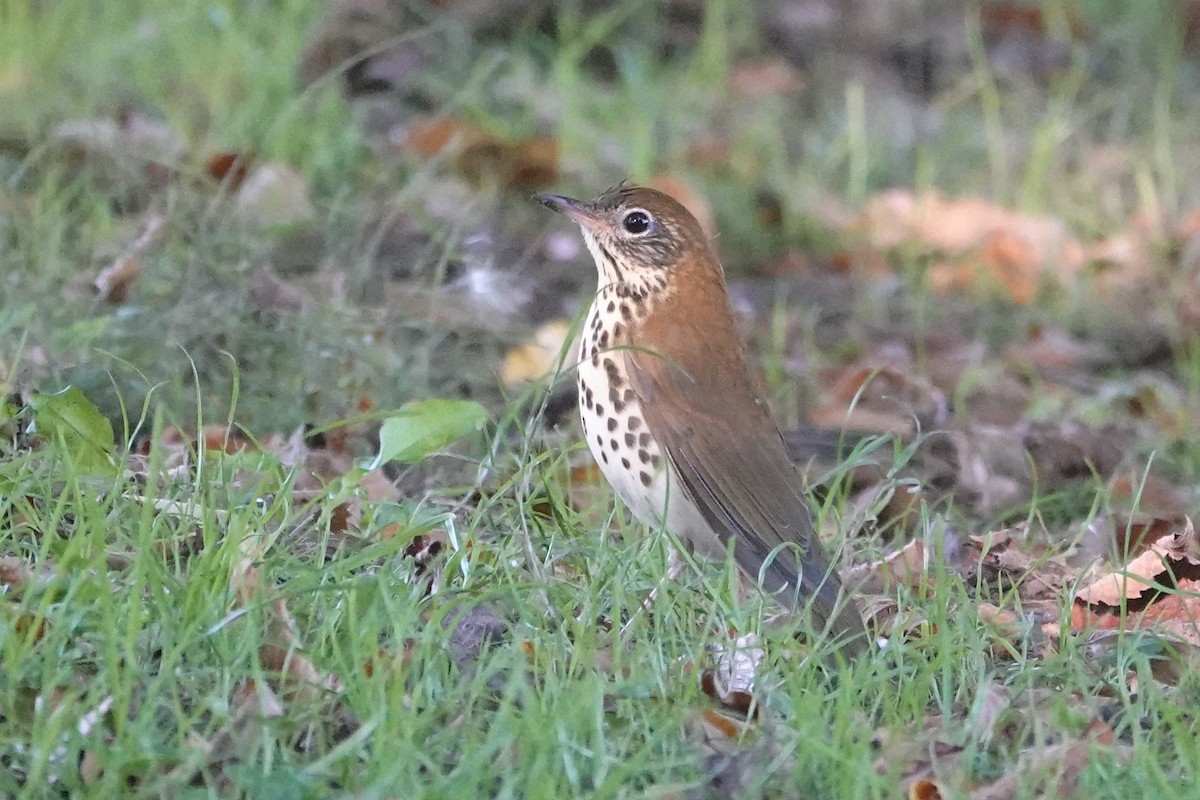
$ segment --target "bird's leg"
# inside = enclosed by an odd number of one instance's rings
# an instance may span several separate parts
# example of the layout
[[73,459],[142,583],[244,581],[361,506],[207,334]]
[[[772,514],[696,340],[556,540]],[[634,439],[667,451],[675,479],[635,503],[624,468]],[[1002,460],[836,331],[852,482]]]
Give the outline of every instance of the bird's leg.
[[[665,576],[659,580],[655,586],[641,604],[642,608],[648,612],[652,610],[659,591],[670,582],[676,580],[688,565],[688,556],[680,550],[680,545],[677,541],[671,540],[666,543],[668,548],[667,561],[668,568]],[[622,634],[626,633],[636,616],[636,614],[628,620],[622,628]]]

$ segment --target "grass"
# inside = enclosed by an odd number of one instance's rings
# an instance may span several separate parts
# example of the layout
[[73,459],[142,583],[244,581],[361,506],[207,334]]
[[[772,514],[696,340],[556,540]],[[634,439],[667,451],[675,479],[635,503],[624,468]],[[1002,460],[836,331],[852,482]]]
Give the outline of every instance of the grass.
[[[723,580],[669,587],[651,615],[637,610],[640,600],[661,574],[664,556],[652,542],[552,541],[534,527],[535,552],[570,566],[572,578],[533,585],[524,569],[520,534],[478,539],[472,552],[459,554],[472,577],[424,601],[398,536],[334,558],[297,558],[286,539],[296,519],[283,491],[268,508],[232,490],[225,472],[248,465],[214,455],[195,480],[135,499],[124,482],[104,484],[44,455],[5,462],[5,550],[21,553],[46,572],[7,605],[12,624],[4,637],[3,745],[9,754],[0,788],[12,797],[134,793],[140,796],[210,796],[194,783],[205,766],[251,797],[319,797],[336,791],[360,794],[605,797],[652,795],[702,780],[706,767],[693,732],[713,702],[700,693],[693,664],[707,663],[706,644],[723,641],[722,627],[753,630],[758,610],[738,607]],[[930,712],[946,714],[948,736],[963,738],[979,781],[1003,769],[1014,754],[972,735],[972,708],[985,686],[996,683],[1049,704],[1027,720],[1014,711],[1014,725],[1037,723],[1022,735],[1048,744],[1075,735],[1085,722],[1071,693],[1093,697],[1096,684],[1122,685],[1124,670],[1140,668],[1131,641],[1104,671],[1074,654],[1078,642],[1031,670],[995,662],[974,620],[954,610],[970,600],[961,581],[939,575],[939,594],[927,600],[904,598],[929,616],[927,632],[859,666],[831,691],[814,670],[778,661],[761,674],[766,721],[748,733],[749,791],[776,795],[893,796],[903,758],[875,772],[874,728],[904,730]],[[1146,696],[1104,699],[1133,752],[1127,766],[1097,760],[1083,775],[1096,797],[1138,796],[1153,784],[1167,797],[1187,796],[1177,788],[1195,754],[1191,718],[1174,710],[1177,699],[1151,687]],[[296,620],[299,654],[343,683],[339,698],[284,680],[282,714],[244,717],[236,704],[248,687],[270,681],[260,653],[274,623],[265,595],[239,606],[231,583],[249,543],[277,537],[255,562],[266,587],[275,586]],[[457,659],[446,643],[455,615],[483,603],[506,620],[507,636],[476,661]],[[151,513],[148,501],[160,498],[190,504],[197,516]],[[85,783],[74,766],[85,753],[96,754],[104,774]],[[290,479],[285,469],[258,462],[253,468],[282,490]],[[204,545],[184,558],[161,544],[190,540],[198,531]],[[597,627],[595,619],[632,619],[626,629]],[[479,519],[459,520],[463,534],[480,536]],[[768,644],[786,650],[787,636],[765,630]],[[80,720],[100,707],[108,710],[85,731]],[[358,722],[349,736],[338,724],[348,715]]]
[[[897,588],[894,599],[915,618],[913,629],[832,682],[798,662],[788,632],[764,627],[762,607],[739,596],[729,573],[715,566],[664,587],[652,613],[640,605],[666,572],[665,548],[618,512],[572,503],[566,447],[544,445],[522,402],[503,403],[492,372],[510,341],[469,327],[470,311],[448,321],[394,304],[370,249],[391,212],[412,220],[426,238],[403,254],[418,286],[438,288],[477,221],[440,219],[424,201],[447,189],[446,166],[379,157],[333,79],[299,89],[295,64],[323,6],[311,0],[255,2],[0,3],[0,393],[75,385],[119,425],[114,456],[124,465],[134,427],[149,444],[148,467],[133,477],[81,463],[51,439],[30,450],[25,417],[11,401],[0,416],[0,553],[31,574],[6,582],[0,658],[0,794],[15,797],[99,796],[300,798],[333,796],[670,797],[719,779],[753,797],[895,797],[930,736],[959,749],[966,784],[996,780],[1027,754],[1077,740],[1093,718],[1109,720],[1122,754],[1109,747],[1083,765],[1080,791],[1095,797],[1189,797],[1197,757],[1194,680],[1151,681],[1148,643],[1123,637],[1099,659],[1082,639],[1064,637],[1058,652],[1042,656],[1035,631],[998,639],[962,610],[997,592],[983,577],[937,572],[933,594]],[[787,102],[742,108],[726,164],[694,166],[686,149],[733,108],[723,77],[755,40],[753,15],[736,2],[713,3],[687,58],[660,59],[654,46],[665,22],[637,1],[564,16],[558,37],[527,25],[515,42],[479,43],[480,53],[450,53],[432,84],[446,108],[512,137],[548,129],[556,134],[569,182],[592,187],[663,171],[686,173],[712,198],[731,272],[756,264],[816,230],[812,208],[835,202],[851,205],[893,184],[988,195],[1098,234],[1122,227],[1133,212],[1195,208],[1195,74],[1169,10],[1093,0],[1076,4],[1094,25],[1063,73],[1044,87],[1005,83],[975,50],[968,75],[934,105],[933,122],[902,142],[872,87],[816,74],[800,122]],[[490,404],[498,421],[488,438],[457,450],[455,465],[481,481],[363,506],[358,535],[346,536],[335,521],[356,485],[333,479],[307,506],[297,498],[298,472],[268,445],[236,454],[191,452],[188,469],[171,471],[162,429],[233,421],[263,435],[434,395],[470,395]],[[242,224],[225,191],[204,185],[204,157],[224,150],[294,167],[310,188],[316,219],[293,228],[261,230]],[[168,186],[150,189],[105,153],[93,160],[55,142],[63,124],[135,111],[179,138],[184,153]],[[335,263],[349,288],[296,314],[264,312],[249,289],[257,268],[300,246]],[[731,631],[760,634],[770,655],[758,682],[762,716],[744,727],[700,689],[699,674]],[[144,258],[135,302],[113,307],[94,300],[86,284],[137,235],[147,213],[166,219],[167,242]],[[527,233],[544,224],[517,194],[474,185],[466,190]],[[409,549],[419,535],[449,524],[436,592]],[[1092,146],[1120,147],[1129,158],[1114,176],[1094,177],[1086,167]],[[759,224],[750,189],[773,193],[782,208],[784,233]],[[770,376],[784,382],[788,326],[781,320],[771,339]],[[828,531],[853,513],[836,491],[820,509]],[[916,534],[936,553],[948,520],[928,518]],[[1182,344],[1179,367],[1195,393],[1199,350]],[[937,305],[914,276],[906,285],[921,319]],[[989,697],[1009,696],[1001,725],[986,724]],[[980,325],[1008,330],[1017,315],[1002,307]],[[853,546],[874,553],[889,546],[865,533]],[[1028,780],[1020,796],[1038,797],[1050,778]],[[1058,513],[1051,499],[1015,517]],[[501,634],[490,644],[473,632],[491,625]],[[595,60],[612,65],[608,81],[593,74]]]

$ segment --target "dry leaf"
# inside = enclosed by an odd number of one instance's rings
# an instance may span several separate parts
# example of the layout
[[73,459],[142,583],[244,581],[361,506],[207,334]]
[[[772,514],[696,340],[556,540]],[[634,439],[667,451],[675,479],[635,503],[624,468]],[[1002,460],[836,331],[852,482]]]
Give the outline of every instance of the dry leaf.
[[765,59],[742,61],[732,66],[729,78],[729,85],[732,92],[738,98],[755,101],[760,101],[770,97],[798,93],[804,89],[806,84],[802,74],[783,58],[769,58]]
[[947,414],[947,402],[940,392],[925,381],[894,366],[856,362],[827,371],[822,377],[827,386],[823,401],[809,412],[807,421],[818,427],[839,428],[868,433],[891,434],[909,438],[919,430],[928,430],[944,422]]
[[1153,584],[1164,584],[1169,587],[1177,582],[1177,575],[1193,576],[1200,564],[1195,531],[1190,518],[1185,517],[1183,531],[1167,534],[1150,544],[1149,548],[1119,570],[1103,576],[1076,593],[1076,600],[1091,605],[1101,604],[1114,608],[1125,606],[1130,601],[1142,599],[1147,592],[1155,590]]
[[130,289],[140,273],[141,257],[159,247],[165,239],[163,233],[166,219],[155,213],[147,221],[140,235],[113,263],[99,273],[92,283],[100,299],[115,304],[125,302]]
[[1058,219],[1023,214],[976,198],[947,199],[933,192],[918,197],[909,191],[897,189],[883,193],[866,201],[855,226],[875,248],[917,250],[936,258],[929,275],[934,289],[942,293],[985,285],[999,286],[1015,303],[1030,303],[1042,281],[1048,279],[1064,285],[1073,281],[1086,263],[1086,249]]
[[125,302],[128,297],[129,290],[140,274],[141,268],[141,261],[136,255],[125,254],[116,259],[110,266],[101,271],[92,283],[100,299],[110,303],[117,304]]
[[711,671],[705,671],[701,677],[701,687],[704,692],[729,708],[744,714],[749,713],[753,705],[756,676],[765,658],[765,651],[752,633],[737,638],[732,647],[718,647],[715,656],[715,668]]
[[911,800],[940,800],[943,796],[936,783],[932,781],[924,779],[920,779],[912,783],[909,788],[907,796]]
[[237,191],[243,183],[248,174],[252,160],[250,156],[236,152],[219,152],[211,155],[206,159],[205,166],[210,177],[222,184],[230,191]]
[[1078,741],[1062,743],[1027,751],[1008,774],[991,784],[973,791],[970,795],[971,800],[1005,800],[1026,795],[1028,787],[1036,784],[1049,783],[1050,793],[1040,796],[1063,798],[1079,797],[1078,779],[1081,772],[1097,756],[1120,764],[1127,760],[1130,751],[1126,746],[1117,744],[1114,731],[1102,720],[1094,720]]
[[920,540],[914,539],[900,549],[873,563],[857,565],[844,575],[846,584],[858,587],[858,592],[872,594],[890,594],[896,586],[905,586],[917,589],[924,589],[927,579],[927,559],[924,543]]
[[535,333],[533,341],[512,349],[504,358],[499,373],[501,381],[507,386],[511,387],[528,382],[543,379],[555,369],[565,341],[570,331],[569,323],[563,320],[552,320],[539,326]]
[[239,220],[254,228],[263,229],[294,226],[311,222],[316,219],[316,211],[309,197],[307,182],[301,174],[289,165],[279,162],[268,162],[255,167],[233,195],[233,208]]
[[531,137],[515,140],[499,139],[476,125],[451,117],[444,116],[418,120],[411,125],[403,139],[403,146],[412,153],[426,159],[453,155],[457,169],[468,177],[477,180],[486,175],[499,176],[507,188],[536,189],[557,183],[559,174],[559,157],[557,140],[547,137]]

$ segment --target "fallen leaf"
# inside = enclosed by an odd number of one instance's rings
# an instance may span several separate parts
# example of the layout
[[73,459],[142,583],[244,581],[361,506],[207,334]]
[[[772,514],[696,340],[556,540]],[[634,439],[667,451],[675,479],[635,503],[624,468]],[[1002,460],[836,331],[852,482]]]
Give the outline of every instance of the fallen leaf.
[[934,290],[943,293],[993,285],[1015,302],[1026,304],[1032,301],[1044,279],[1066,286],[1075,280],[1086,262],[1086,248],[1058,219],[1020,213],[977,198],[948,199],[934,192],[918,196],[907,190],[894,189],[867,200],[854,225],[876,249],[921,253],[933,259],[929,277]]
[[510,387],[545,378],[550,375],[557,366],[570,330],[569,323],[564,320],[551,320],[538,327],[531,342],[515,347],[506,354],[499,371],[499,376],[503,384]]
[[227,191],[237,191],[243,183],[249,173],[249,169],[253,159],[248,155],[236,152],[227,151],[214,153],[207,158],[205,164],[206,170],[211,178],[222,184]]
[[754,705],[754,694],[757,675],[766,655],[765,651],[754,634],[747,634],[737,638],[731,647],[717,647],[715,654],[715,668],[704,672],[701,677],[701,690],[720,702],[726,707],[743,714],[749,713]]
[[1076,593],[1076,601],[1091,605],[1103,605],[1113,608],[1124,607],[1131,601],[1150,599],[1148,592],[1157,592],[1153,584],[1165,585],[1169,588],[1177,583],[1181,576],[1188,578],[1200,577],[1200,547],[1190,518],[1184,517],[1182,530],[1165,534],[1120,569],[1099,578]]
[[99,273],[92,283],[99,297],[104,301],[116,304],[125,301],[132,286],[140,274],[142,257],[160,246],[165,240],[165,218],[158,214],[153,214],[146,222],[140,235],[107,267]]
[[761,101],[770,97],[800,93],[805,87],[806,83],[801,73],[786,60],[782,58],[767,58],[763,59],[741,61],[733,65],[729,75],[729,87],[734,96],[746,100]]
[[945,397],[927,382],[894,366],[857,362],[827,370],[822,377],[826,387],[822,402],[808,412],[808,421],[818,427],[839,428],[868,433],[891,434],[909,438],[920,430],[930,430],[945,421],[948,406]]
[[559,157],[557,140],[547,137],[530,137],[518,139],[504,139],[494,136],[479,126],[453,117],[444,116],[417,120],[411,124],[403,138],[403,145],[409,152],[426,159],[437,157],[453,157],[457,169],[469,178],[478,180],[485,176],[499,176],[507,188],[536,189],[557,183],[559,175]]
[[1130,754],[1129,747],[1117,744],[1114,731],[1102,720],[1097,719],[1092,722],[1079,740],[1042,747],[1027,751],[1009,773],[991,784],[975,790],[969,796],[971,800],[1007,800],[1026,795],[1030,786],[1045,785],[1049,791],[1043,797],[1070,798],[1079,796],[1078,779],[1084,768],[1098,757],[1116,763],[1126,763]]
[[860,593],[875,594],[890,594],[897,585],[923,590],[927,588],[928,577],[927,573],[928,567],[924,543],[918,539],[914,539],[898,550],[874,562],[858,565],[847,571],[844,577],[845,583],[855,586]]
[[909,800],[941,800],[943,795],[935,782],[925,779],[920,779],[915,781],[909,786],[908,795]]
[[291,227],[316,221],[316,211],[309,197],[307,181],[297,170],[282,162],[267,162],[254,167],[233,195],[233,209],[238,219],[253,228],[261,230]]

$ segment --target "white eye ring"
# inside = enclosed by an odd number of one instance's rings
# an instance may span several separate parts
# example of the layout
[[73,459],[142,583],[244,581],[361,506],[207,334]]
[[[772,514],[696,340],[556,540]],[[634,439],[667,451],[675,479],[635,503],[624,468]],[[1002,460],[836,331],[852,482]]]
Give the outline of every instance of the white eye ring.
[[622,229],[628,234],[632,236],[643,236],[650,232],[654,226],[654,218],[650,213],[640,207],[628,210],[622,217],[621,222]]

